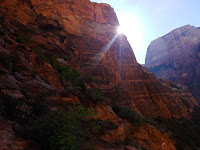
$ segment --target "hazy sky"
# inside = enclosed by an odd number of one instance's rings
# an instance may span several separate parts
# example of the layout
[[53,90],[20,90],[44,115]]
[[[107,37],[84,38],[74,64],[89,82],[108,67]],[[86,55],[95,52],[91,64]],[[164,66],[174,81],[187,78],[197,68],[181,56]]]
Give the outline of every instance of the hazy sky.
[[179,27],[189,24],[200,28],[200,0],[90,0],[96,2],[101,2],[110,4],[114,8],[120,22],[120,24],[127,30],[123,32],[127,36],[130,43],[136,56],[138,62],[144,65],[145,61],[145,57],[147,48],[150,42],[166,34],[172,30]]

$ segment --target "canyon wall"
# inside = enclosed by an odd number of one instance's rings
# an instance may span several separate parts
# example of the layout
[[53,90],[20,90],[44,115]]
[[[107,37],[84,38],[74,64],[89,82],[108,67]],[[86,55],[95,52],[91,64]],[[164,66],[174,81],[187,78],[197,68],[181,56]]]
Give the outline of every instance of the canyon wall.
[[192,93],[199,102],[200,98],[200,29],[189,25],[187,25],[180,28],[174,30],[166,35],[155,40],[149,45],[147,52],[145,66],[158,77],[164,78],[183,85],[187,86]]
[[[48,107],[52,110],[56,110],[58,106],[68,107],[80,101],[97,112],[97,118],[104,120],[109,120],[119,126],[116,130],[109,131],[100,138],[108,142],[121,142],[125,139],[127,127],[136,128],[132,125],[128,124],[126,120],[119,117],[112,110],[111,105],[116,103],[130,107],[134,110],[143,115],[154,118],[159,117],[167,118],[176,117],[174,118],[187,117],[194,107],[198,105],[191,93],[184,87],[178,87],[172,82],[158,78],[144,67],[138,64],[135,57],[132,49],[125,36],[117,33],[117,29],[119,25],[115,12],[108,4],[102,4],[92,3],[88,0],[0,0],[0,74],[0,104],[3,103],[5,95],[9,95],[14,98],[25,98],[31,100],[35,99],[39,96],[44,95],[49,100]],[[93,77],[99,83],[89,84],[85,83],[88,89],[93,87],[102,89],[106,97],[110,100],[109,104],[104,102],[98,103],[85,101],[86,96],[82,94],[84,90],[79,87],[74,88],[70,82],[63,79],[59,70],[58,65],[68,65],[72,68],[77,68],[83,76]],[[176,149],[173,142],[167,135],[160,132],[154,127],[150,125],[144,125],[133,133],[134,139],[141,145],[150,149],[161,149],[165,150],[172,149]],[[5,121],[1,121],[4,127]],[[13,127],[10,123],[9,128]]]
[[[43,90],[55,90],[55,88],[63,88],[62,84],[57,73],[46,63],[42,63],[42,60],[37,61],[35,55],[35,49],[45,49],[49,55],[55,55],[66,63],[73,67],[77,67],[85,75],[91,76],[98,79],[102,82],[101,88],[107,93],[113,103],[118,103],[129,106],[140,113],[150,117],[176,117],[187,116],[197,104],[191,93],[184,89],[174,90],[152,74],[148,72],[146,68],[140,66],[137,62],[131,47],[124,35],[117,35],[117,29],[119,24],[114,10],[108,4],[102,4],[92,3],[88,0],[80,0],[76,1],[66,0],[47,0],[15,1],[5,0],[1,2],[1,10],[2,14],[6,14],[6,20],[8,33],[23,31],[26,35],[30,37],[30,43],[23,53],[16,49],[20,49],[16,42],[6,45],[6,49],[2,47],[2,51],[7,51],[7,53],[16,52],[21,62],[17,64],[18,71],[11,75],[6,70],[2,79],[1,92],[5,93],[9,93],[9,89],[18,96],[23,95],[22,91],[31,96],[36,95]],[[31,79],[31,75],[34,71],[42,80],[36,79]],[[11,83],[7,84],[7,79]]]

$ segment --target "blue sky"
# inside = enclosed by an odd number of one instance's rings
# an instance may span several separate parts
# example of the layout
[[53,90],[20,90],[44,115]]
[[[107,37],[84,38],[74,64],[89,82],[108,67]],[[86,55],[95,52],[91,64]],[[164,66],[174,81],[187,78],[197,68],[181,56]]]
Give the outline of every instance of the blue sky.
[[100,3],[101,2],[110,4],[114,8],[120,22],[120,24],[124,26],[124,28],[128,29],[129,31],[124,32],[128,39],[132,47],[137,59],[138,63],[145,64],[145,57],[147,48],[150,42],[158,38],[179,27],[189,24],[200,28],[200,0],[91,0],[91,1]]

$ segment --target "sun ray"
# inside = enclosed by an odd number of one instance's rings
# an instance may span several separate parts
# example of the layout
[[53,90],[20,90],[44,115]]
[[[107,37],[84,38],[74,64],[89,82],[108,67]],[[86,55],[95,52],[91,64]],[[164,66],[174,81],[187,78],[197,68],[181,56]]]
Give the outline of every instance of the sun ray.
[[106,46],[101,50],[103,52],[100,52],[97,56],[97,58],[96,61],[97,59],[96,63],[99,63],[107,52],[108,51],[115,40],[117,38],[118,34],[116,34]]
[[122,36],[120,34],[120,38],[119,49],[119,73],[120,79],[121,81],[121,77],[122,67],[121,59],[122,45],[122,38],[121,40]]

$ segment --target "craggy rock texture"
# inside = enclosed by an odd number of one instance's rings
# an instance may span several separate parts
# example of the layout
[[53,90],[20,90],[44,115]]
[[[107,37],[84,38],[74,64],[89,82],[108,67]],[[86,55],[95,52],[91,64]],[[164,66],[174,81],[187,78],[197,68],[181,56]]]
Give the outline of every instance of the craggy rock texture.
[[[186,116],[188,108],[181,101],[185,99],[190,102],[189,109],[190,111],[197,104],[191,94],[187,92],[182,92],[183,96],[178,91],[178,94],[165,86],[163,86],[161,82],[151,74],[145,71],[141,66],[137,64],[134,54],[126,38],[122,35],[117,35],[116,30],[119,24],[113,9],[109,5],[92,3],[87,0],[78,1],[74,2],[70,1],[55,1],[49,0],[43,1],[37,0],[33,0],[32,3],[35,10],[38,14],[57,20],[63,27],[64,31],[68,33],[68,40],[65,46],[71,50],[75,56],[73,64],[77,64],[82,72],[99,79],[107,84],[103,87],[108,93],[111,91],[116,91],[116,87],[121,89],[122,92],[117,94],[115,101],[121,102],[125,105],[129,105],[139,112],[148,116],[155,117],[161,116],[168,117],[175,117]],[[116,95],[111,94],[111,97]],[[174,107],[178,107],[175,110]]]
[[[53,55],[66,59],[65,63],[80,69],[82,73],[99,79],[102,83],[102,87],[108,94],[113,102],[118,102],[132,107],[139,112],[145,115],[153,117],[163,116],[164,117],[176,117],[187,116],[188,112],[187,110],[191,110],[197,104],[191,94],[186,91],[174,91],[165,85],[152,74],[148,72],[145,68],[137,64],[134,54],[125,36],[117,34],[118,21],[114,11],[109,5],[92,3],[87,0],[71,1],[63,1],[59,0],[55,1],[50,0],[14,1],[5,0],[1,2],[1,8],[2,14],[6,14],[6,24],[3,28],[7,34],[3,39],[3,43],[9,40],[13,44],[8,44],[0,49],[8,53],[13,53],[17,57],[16,72],[10,72],[4,71],[1,77],[2,83],[9,78],[12,78],[11,83],[12,87],[5,84],[1,85],[1,93],[13,93],[19,96],[23,92],[32,97],[36,96],[43,91],[55,90],[57,88],[62,88],[61,82],[56,71],[46,64],[39,58],[35,57],[35,53],[40,54],[44,51],[46,56]],[[30,44],[25,46],[15,42],[16,38],[11,35],[23,30],[26,36],[30,37]],[[188,101],[189,105],[185,105],[182,101]],[[33,79],[33,74],[35,74]]]
[[[126,121],[119,118],[114,113],[111,107],[106,104],[89,104],[84,101],[84,95],[81,95],[81,90],[73,91],[73,87],[69,90],[70,83],[62,79],[59,72],[55,70],[55,65],[51,59],[62,65],[67,64],[72,68],[78,68],[81,72],[83,76],[89,76],[95,78],[98,84],[88,84],[87,87],[92,87],[101,88],[109,99],[111,104],[118,103],[131,107],[138,112],[149,117],[166,117],[166,118],[187,116],[197,104],[193,96],[186,89],[179,89],[175,90],[170,87],[167,82],[157,78],[144,67],[140,66],[137,62],[133,52],[125,36],[123,35],[117,35],[117,28],[119,24],[114,10],[108,4],[102,4],[92,3],[88,0],[0,0],[0,49],[1,55],[8,57],[5,61],[0,63],[0,103],[1,105],[3,95],[9,95],[15,98],[22,98],[33,99],[45,94],[51,104],[55,103],[59,106],[67,107],[83,100],[86,106],[89,106],[97,111],[99,119],[108,120],[118,125],[117,129],[108,132],[100,138],[109,142],[121,142],[126,138],[125,125]],[[149,141],[149,149],[159,149],[162,142],[167,143],[167,147],[173,147],[173,142],[170,143],[168,138],[155,129],[151,129],[154,131],[149,136],[149,130],[145,129],[149,137],[153,136],[162,139],[156,148],[155,141]],[[49,106],[51,110],[56,110],[57,106],[53,107]],[[68,92],[66,89],[66,84],[68,87]],[[150,138],[143,137],[148,140]],[[125,149],[132,149],[130,147]]]
[[147,52],[145,65],[151,72],[155,73],[156,76],[164,78],[183,85],[187,86],[191,92],[199,102],[200,100],[200,29],[189,25],[187,25],[180,28],[176,29],[164,36],[153,41],[148,48]]
[[28,140],[25,141],[24,139],[18,138],[15,134],[14,130],[12,129],[14,125],[14,122],[8,121],[3,120],[0,116],[0,149],[3,150],[20,150],[24,149],[33,150],[39,150],[39,148],[38,146],[34,141]]
[[138,133],[135,133],[134,136],[135,141],[144,146],[148,149],[161,150],[176,150],[175,146],[174,145],[170,139],[169,141],[169,138],[167,134],[162,135],[162,133],[152,126],[144,126],[139,129]]

